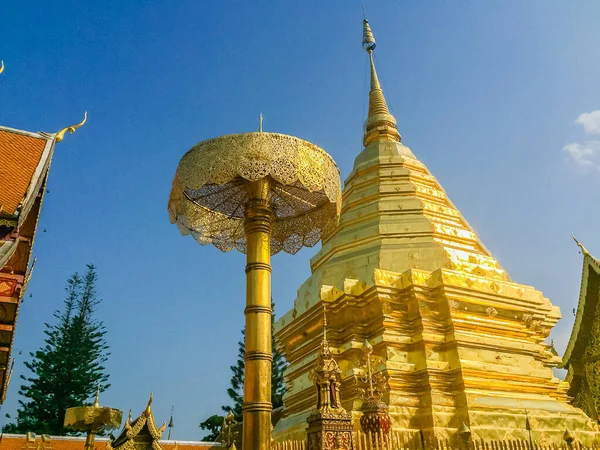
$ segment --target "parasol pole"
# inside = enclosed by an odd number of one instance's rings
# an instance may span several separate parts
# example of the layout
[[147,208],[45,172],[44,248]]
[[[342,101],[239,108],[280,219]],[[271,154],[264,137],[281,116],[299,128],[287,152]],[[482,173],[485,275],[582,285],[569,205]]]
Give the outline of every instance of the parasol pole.
[[271,326],[272,318],[271,295],[270,237],[272,229],[272,213],[269,203],[270,183],[269,178],[265,177],[256,181],[246,181],[249,197],[244,216],[244,224],[247,242],[246,287],[246,302],[245,315],[246,319],[243,421],[243,437],[242,441],[244,450],[270,450],[271,416],[272,408],[271,395],[272,333]]

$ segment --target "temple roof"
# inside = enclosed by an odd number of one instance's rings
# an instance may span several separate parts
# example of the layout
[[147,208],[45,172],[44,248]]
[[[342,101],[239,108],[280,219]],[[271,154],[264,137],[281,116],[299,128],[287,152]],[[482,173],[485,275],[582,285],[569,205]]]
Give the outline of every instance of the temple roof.
[[48,174],[56,142],[60,142],[67,132],[72,132],[85,123],[85,119],[79,124],[67,127],[56,133],[32,132],[0,126],[0,404],[4,400],[12,369],[11,354],[19,308],[32,272],[31,257]]
[[[85,435],[79,436],[53,436],[29,434],[8,434],[4,433],[0,440],[0,450],[83,450],[86,438]],[[202,450],[224,448],[224,446],[218,443],[201,441],[161,440],[160,445],[165,450]],[[109,450],[109,438],[96,436],[94,444],[95,450]]]
[[152,412],[151,406],[153,399],[152,393],[145,409],[137,419],[133,420],[129,417],[126,421],[123,429],[119,436],[111,442],[107,444],[107,448],[111,448],[117,450],[127,450],[136,448],[136,444],[143,443],[154,450],[165,450],[159,442],[166,427],[166,422],[159,428],[156,427],[154,416]]
[[4,216],[13,215],[26,196],[31,186],[36,184],[36,180],[41,175],[40,164],[44,162],[51,150],[52,139],[48,136],[43,136],[38,133],[31,133],[0,126],[0,214]]
[[576,242],[583,254],[583,266],[580,293],[576,313],[575,321],[567,348],[563,357],[562,367],[569,369],[573,364],[582,362],[586,355],[586,351],[595,332],[594,328],[598,321],[600,311],[597,309],[600,302],[600,261],[590,254],[586,248],[577,239]]
[[11,370],[11,353],[20,301],[25,292],[31,270],[28,271],[46,180],[56,141],[56,134],[34,133],[0,126],[0,404],[4,401]]

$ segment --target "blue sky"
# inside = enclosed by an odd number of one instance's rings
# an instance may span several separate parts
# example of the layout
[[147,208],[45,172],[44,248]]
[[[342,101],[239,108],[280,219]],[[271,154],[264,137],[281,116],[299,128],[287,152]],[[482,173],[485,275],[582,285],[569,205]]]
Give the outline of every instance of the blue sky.
[[[99,314],[106,324],[112,353],[108,365],[113,387],[102,396],[102,403],[139,414],[152,390],[157,421],[167,420],[171,405],[175,405],[174,439],[200,439],[199,422],[229,402],[225,394],[243,323],[244,293],[244,255],[199,246],[169,223],[166,209],[171,180],[180,157],[195,143],[217,135],[255,130],[262,110],[265,130],[300,136],[326,149],[336,159],[344,179],[360,150],[367,95],[367,59],[361,47],[361,2],[345,0],[323,2],[263,1],[46,2],[1,0],[0,55],[7,67],[0,77],[0,124],[11,127],[52,132],[79,121],[85,109],[90,113],[88,123],[57,146],[41,220],[35,251],[39,260],[18,320],[15,373],[1,414],[15,412],[24,357],[43,342],[43,324],[62,303],[65,279],[91,261],[98,266],[103,301]],[[592,252],[600,256],[600,112],[600,27],[599,1],[473,1],[367,1],[365,7],[378,43],[376,58],[381,82],[406,144],[427,165],[491,251],[516,281],[535,286],[562,308],[564,317],[552,334],[561,353],[569,337],[579,290],[582,259],[570,236],[573,231]],[[305,249],[295,256],[281,254],[274,257],[273,292],[278,316],[290,309],[296,290],[309,273],[308,261],[316,249]]]

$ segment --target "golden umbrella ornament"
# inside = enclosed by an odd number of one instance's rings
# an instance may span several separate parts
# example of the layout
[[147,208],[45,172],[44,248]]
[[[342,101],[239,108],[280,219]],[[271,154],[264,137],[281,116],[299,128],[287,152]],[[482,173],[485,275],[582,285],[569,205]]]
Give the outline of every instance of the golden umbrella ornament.
[[122,419],[122,412],[118,409],[101,406],[99,403],[99,388],[92,406],[80,406],[68,408],[65,413],[64,424],[65,428],[76,431],[86,433],[85,450],[94,450],[95,434],[120,427]]
[[270,446],[271,418],[271,367],[272,359],[271,336],[271,273],[270,256],[282,250],[294,254],[304,246],[313,247],[328,229],[335,226],[341,207],[341,187],[339,170],[331,157],[323,150],[310,142],[283,134],[262,132],[262,116],[260,132],[228,135],[201,142],[185,154],[179,164],[174,178],[168,207],[171,219],[184,235],[190,234],[202,245],[211,243],[222,251],[238,250],[247,254],[246,275],[246,335],[242,442],[244,450],[268,450]]

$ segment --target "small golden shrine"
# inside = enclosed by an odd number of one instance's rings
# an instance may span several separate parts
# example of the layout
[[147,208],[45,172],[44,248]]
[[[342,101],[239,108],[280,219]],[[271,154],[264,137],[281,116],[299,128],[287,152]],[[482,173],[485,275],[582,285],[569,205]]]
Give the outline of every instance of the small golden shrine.
[[353,429],[351,415],[343,408],[340,395],[341,371],[332,354],[326,335],[327,327],[325,309],[323,315],[323,337],[315,371],[315,383],[317,391],[317,398],[316,409],[312,411],[307,420],[308,424],[307,431],[307,450],[325,450],[335,448],[353,450]]
[[0,404],[4,402],[12,368],[11,353],[19,308],[33,269],[31,257],[39,216],[46,189],[48,174],[56,143],[61,141],[67,132],[72,133],[85,123],[85,117],[81,123],[64,129],[56,133],[31,132],[0,126]]
[[[559,380],[552,371],[562,362],[547,339],[561,312],[536,288],[513,282],[448,197],[436,178],[402,141],[394,116],[390,113],[376,71],[374,61],[375,40],[366,18],[363,23],[363,47],[368,53],[371,72],[368,115],[364,130],[364,147],[345,182],[340,222],[336,229],[323,239],[321,250],[311,259],[311,274],[298,291],[293,307],[276,324],[276,336],[289,365],[286,372],[288,391],[284,399],[284,415],[273,431],[274,440],[305,438],[306,419],[317,402],[312,380],[318,363],[323,326],[322,316],[323,304],[327,305],[329,325],[327,338],[341,370],[343,407],[352,414],[356,431],[362,403],[358,391],[360,351],[366,338],[373,345],[373,355],[383,360],[375,370],[387,376],[388,389],[381,399],[388,405],[394,431],[421,434],[422,439],[455,439],[468,428],[471,440],[495,440],[532,439],[541,444],[562,443],[565,429],[586,446],[598,442],[598,423],[569,402],[569,383]],[[576,360],[583,352],[575,343],[568,364],[574,382],[580,372]],[[584,303],[597,305],[598,292]],[[599,377],[586,379],[595,390]]]

